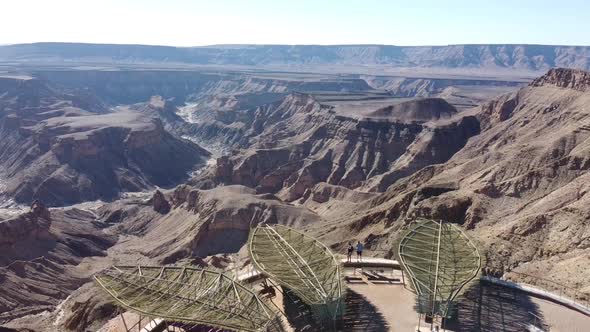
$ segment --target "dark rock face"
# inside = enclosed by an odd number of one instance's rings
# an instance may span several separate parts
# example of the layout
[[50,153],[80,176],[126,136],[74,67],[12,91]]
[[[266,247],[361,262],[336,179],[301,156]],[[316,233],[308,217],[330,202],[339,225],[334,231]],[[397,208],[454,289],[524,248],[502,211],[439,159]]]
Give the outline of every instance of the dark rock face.
[[[5,194],[20,202],[30,202],[36,198],[51,206],[56,206],[90,200],[116,198],[121,191],[136,191],[148,189],[155,185],[166,187],[174,185],[186,178],[191,170],[204,163],[209,153],[195,144],[174,137],[165,130],[161,120],[130,111],[108,112],[96,105],[88,111],[76,107],[71,100],[35,79],[21,81],[13,78],[13,84],[0,98],[0,164],[5,168],[0,176],[8,179]],[[105,112],[96,113],[96,108]]]
[[471,199],[468,197],[454,197],[451,195],[446,195],[438,198],[432,198],[428,200],[417,204],[415,208],[413,209],[411,217],[422,217],[437,220],[442,220],[453,223],[460,224],[465,224],[467,212],[472,203]]
[[162,214],[167,214],[170,210],[171,207],[169,202],[166,199],[166,198],[162,192],[158,190],[156,190],[156,191],[151,199],[154,210]]
[[370,179],[371,190],[381,192],[386,190],[390,186],[400,179],[411,175],[427,166],[446,162],[456,153],[462,149],[471,137],[475,136],[480,133],[480,123],[474,116],[465,116],[454,122],[438,126],[425,128],[421,136],[407,148],[404,157],[410,156],[409,162],[397,163],[388,171],[373,179]]
[[586,91],[590,90],[590,72],[579,70],[563,68],[550,69],[548,73],[534,80],[530,85],[534,86],[553,85],[558,87],[567,88],[580,91]]
[[520,93],[514,93],[501,96],[480,106],[482,110],[478,115],[478,118],[482,126],[482,130],[488,128],[496,123],[508,120],[513,114],[519,102]]

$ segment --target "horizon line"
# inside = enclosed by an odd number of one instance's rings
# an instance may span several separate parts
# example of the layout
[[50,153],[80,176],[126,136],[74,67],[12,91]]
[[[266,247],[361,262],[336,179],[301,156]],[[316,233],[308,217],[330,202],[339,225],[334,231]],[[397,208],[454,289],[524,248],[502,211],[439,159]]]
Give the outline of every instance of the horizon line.
[[446,44],[427,44],[405,45],[370,43],[332,44],[295,44],[255,43],[228,43],[186,46],[155,44],[129,43],[103,42],[86,42],[64,41],[41,41],[37,42],[7,43],[0,43],[0,47],[7,46],[33,45],[44,44],[68,44],[91,45],[105,45],[128,46],[168,47],[169,48],[200,48],[223,47],[266,46],[307,46],[330,47],[378,46],[385,47],[398,47],[402,48],[419,47],[440,47],[463,46],[540,46],[563,47],[590,47],[590,45],[558,44],[523,43],[468,43]]

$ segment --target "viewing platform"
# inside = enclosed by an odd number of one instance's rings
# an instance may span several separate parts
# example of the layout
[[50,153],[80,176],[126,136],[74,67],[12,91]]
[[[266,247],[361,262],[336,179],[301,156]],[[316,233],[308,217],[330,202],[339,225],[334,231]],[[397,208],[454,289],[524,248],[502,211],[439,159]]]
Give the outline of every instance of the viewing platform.
[[[344,271],[345,279],[348,281],[352,281],[356,279],[362,279],[361,275],[365,275],[369,281],[371,280],[387,278],[403,282],[404,280],[403,272],[398,261],[381,258],[367,257],[362,259],[362,261],[358,261],[354,258],[350,263],[346,258],[342,258],[340,261]],[[264,279],[264,275],[254,267],[250,266],[248,269],[238,274],[236,279],[240,282],[249,283],[253,283]]]
[[341,259],[342,266],[345,268],[380,268],[397,269],[401,269],[401,266],[398,261],[389,259],[368,257],[364,257],[359,261],[354,257],[350,262],[345,258]]

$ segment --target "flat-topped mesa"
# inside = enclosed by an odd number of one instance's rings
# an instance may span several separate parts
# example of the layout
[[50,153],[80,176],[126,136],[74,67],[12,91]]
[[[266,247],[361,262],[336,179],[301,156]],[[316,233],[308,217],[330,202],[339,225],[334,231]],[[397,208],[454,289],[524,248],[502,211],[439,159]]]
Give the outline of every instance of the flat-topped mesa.
[[556,68],[550,70],[544,75],[534,80],[530,85],[533,86],[538,86],[553,85],[558,87],[574,89],[580,91],[590,91],[590,72],[578,69]]

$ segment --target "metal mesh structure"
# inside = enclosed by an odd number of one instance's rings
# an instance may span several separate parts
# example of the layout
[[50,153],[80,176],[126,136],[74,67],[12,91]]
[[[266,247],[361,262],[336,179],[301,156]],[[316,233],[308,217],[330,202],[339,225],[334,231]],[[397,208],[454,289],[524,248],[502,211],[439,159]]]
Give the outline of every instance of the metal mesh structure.
[[211,327],[236,331],[270,331],[280,330],[280,325],[275,308],[262,300],[251,289],[238,283],[231,278],[222,273],[190,267],[114,266],[96,275],[95,280],[114,300],[120,306],[144,316],[161,318],[165,320],[195,325],[203,325]]
[[420,220],[402,238],[399,245],[399,259],[411,282],[412,289],[417,294],[417,306],[418,312],[432,316],[448,317],[451,313],[452,303],[470,281],[477,276],[481,267],[481,257],[476,247],[458,226],[448,223],[429,220]]
[[265,275],[284,287],[289,289],[310,307],[316,319],[321,322],[334,321],[340,318],[344,312],[343,295],[343,279],[340,263],[328,247],[315,239],[288,227],[279,225],[272,226],[267,225],[257,227],[252,233],[249,243],[249,250],[254,266]]

